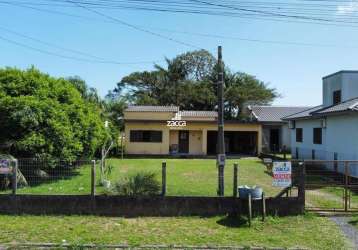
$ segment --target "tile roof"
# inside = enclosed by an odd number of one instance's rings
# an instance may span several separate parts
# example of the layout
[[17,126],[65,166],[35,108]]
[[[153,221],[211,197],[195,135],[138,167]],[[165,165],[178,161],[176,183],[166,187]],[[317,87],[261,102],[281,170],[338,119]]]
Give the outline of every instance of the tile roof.
[[319,114],[324,114],[336,112],[349,111],[357,111],[358,109],[358,96],[357,98],[351,99],[343,102],[336,105],[328,106],[330,107],[323,108],[320,110],[315,111],[312,115]]
[[283,121],[284,120],[298,119],[301,118],[310,117],[312,112],[322,109],[322,105],[321,105],[319,106],[318,106],[306,109],[306,110],[299,112],[283,117]]
[[217,117],[218,115],[216,111],[180,111],[180,115],[186,117]]
[[133,106],[128,106],[128,108],[124,111],[131,112],[177,112],[179,111],[179,107],[175,106],[144,106],[137,105]]
[[250,109],[257,120],[257,121],[262,122],[283,122],[282,118],[308,109],[310,107],[306,107],[274,106],[249,106],[249,111]]
[[315,107],[311,109],[306,110],[302,112],[285,117],[283,118],[286,120],[291,120],[303,118],[307,118],[316,116],[327,115],[334,113],[344,112],[349,111],[358,111],[358,96],[357,98],[351,99],[338,104],[326,107],[320,106]]

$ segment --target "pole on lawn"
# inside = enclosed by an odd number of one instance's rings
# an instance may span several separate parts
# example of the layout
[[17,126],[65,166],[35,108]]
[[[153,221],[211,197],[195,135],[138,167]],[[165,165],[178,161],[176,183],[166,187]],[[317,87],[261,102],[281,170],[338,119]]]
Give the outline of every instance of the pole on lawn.
[[218,95],[218,153],[217,157],[218,175],[218,196],[224,196],[224,176],[225,158],[225,154],[224,131],[224,100],[223,96],[224,80],[224,72],[222,60],[222,48],[220,45],[218,48],[218,89],[217,87]]

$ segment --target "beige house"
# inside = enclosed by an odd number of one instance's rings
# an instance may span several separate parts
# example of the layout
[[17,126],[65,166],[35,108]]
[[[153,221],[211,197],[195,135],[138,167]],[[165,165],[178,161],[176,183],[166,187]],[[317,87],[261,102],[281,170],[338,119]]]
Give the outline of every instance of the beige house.
[[[127,154],[132,155],[191,155],[195,156],[216,155],[217,135],[217,112],[213,111],[180,111],[178,107],[174,106],[130,106],[124,111],[125,131],[125,149]],[[225,121],[225,141],[226,151],[228,155],[257,155],[261,153],[262,143],[262,134],[261,125],[256,122],[249,122],[245,123],[237,121]]]

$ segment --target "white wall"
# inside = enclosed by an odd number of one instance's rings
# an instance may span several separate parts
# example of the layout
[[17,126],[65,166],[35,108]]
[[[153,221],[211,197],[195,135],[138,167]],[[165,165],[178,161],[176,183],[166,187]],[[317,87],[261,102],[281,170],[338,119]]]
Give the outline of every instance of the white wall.
[[288,126],[288,124],[284,124],[286,125],[282,125],[281,130],[281,136],[282,146],[284,146],[284,145],[288,148],[286,149],[290,149],[291,145],[291,141],[290,130]]
[[309,120],[300,120],[296,121],[296,128],[303,128],[303,142],[296,142],[296,129],[291,129],[291,148],[293,155],[295,152],[295,148],[299,147],[299,158],[311,159],[312,155],[313,148],[316,152],[316,159],[325,158],[326,133],[326,129],[322,129],[322,144],[313,144],[313,128],[319,128],[321,125],[320,119],[311,119]]
[[342,74],[336,74],[334,75],[323,79],[322,93],[323,95],[323,106],[325,106],[325,107],[333,105],[333,92],[337,90],[342,90]]
[[323,97],[323,106],[329,106],[333,104],[333,92],[337,90],[341,90],[342,92],[342,101],[345,101],[354,98],[358,97],[358,72],[343,72],[324,78],[323,81],[322,91]]
[[[358,114],[349,114],[351,115],[328,116],[326,122],[326,128],[322,130],[322,145],[313,144],[313,127],[319,127],[320,119],[296,121],[296,128],[303,128],[303,142],[301,143],[296,142],[296,133],[295,129],[291,130],[291,141],[292,153],[295,154],[297,146],[299,149],[299,159],[312,159],[312,149],[316,150],[316,159],[329,160],[334,160],[334,154],[337,153],[337,160],[358,160]],[[350,174],[354,176],[358,176],[358,164],[350,163]],[[338,171],[344,172],[344,167],[341,163],[338,167]],[[333,168],[333,164],[328,164],[328,168]]]

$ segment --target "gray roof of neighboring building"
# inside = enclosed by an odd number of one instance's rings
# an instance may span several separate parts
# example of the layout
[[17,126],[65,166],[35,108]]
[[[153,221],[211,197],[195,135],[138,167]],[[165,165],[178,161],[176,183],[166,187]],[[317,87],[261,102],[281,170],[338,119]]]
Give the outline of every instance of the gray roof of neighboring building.
[[302,107],[282,106],[250,106],[249,108],[257,120],[257,121],[262,122],[283,122],[282,118],[288,116],[292,114],[298,113],[308,109],[310,107]]
[[318,114],[324,114],[337,112],[348,111],[358,111],[358,97],[351,99],[343,102],[336,105],[333,105],[314,112],[313,115]]
[[283,120],[292,120],[301,118],[310,117],[312,112],[319,110],[322,108],[322,105],[318,106],[310,108],[309,108],[301,112],[299,112],[289,115],[285,117],[283,117]]
[[128,106],[128,108],[124,111],[131,112],[177,112],[179,111],[179,107],[175,106],[144,106],[137,105],[133,106]]
[[328,107],[318,106],[314,108],[306,110],[303,112],[288,116],[283,119],[287,120],[293,120],[297,119],[308,118],[316,116],[327,115],[335,113],[338,113],[350,111],[358,111],[358,97],[340,103],[335,105],[329,106]]
[[180,111],[180,115],[186,117],[217,117],[218,115],[219,114],[215,111]]
[[344,74],[348,73],[353,74],[351,73],[356,74],[358,73],[358,70],[343,70],[336,72],[325,76],[321,78],[324,79],[340,74]]

